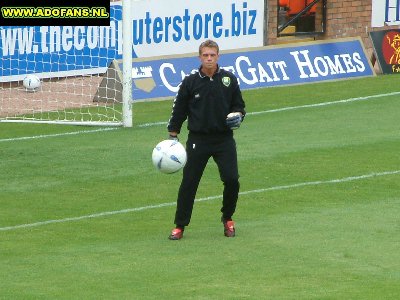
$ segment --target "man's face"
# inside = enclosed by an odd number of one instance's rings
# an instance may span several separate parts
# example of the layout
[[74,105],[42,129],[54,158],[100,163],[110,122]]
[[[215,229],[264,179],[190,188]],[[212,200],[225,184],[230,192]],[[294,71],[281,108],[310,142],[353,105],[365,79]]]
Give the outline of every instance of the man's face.
[[208,69],[215,69],[219,56],[216,48],[204,47],[202,50],[202,52],[199,57],[203,68]]

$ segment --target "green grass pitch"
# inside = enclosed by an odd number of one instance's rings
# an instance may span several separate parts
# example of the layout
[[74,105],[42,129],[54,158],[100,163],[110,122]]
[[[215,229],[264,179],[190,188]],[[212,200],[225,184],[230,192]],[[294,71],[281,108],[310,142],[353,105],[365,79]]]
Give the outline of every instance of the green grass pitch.
[[[114,128],[107,130],[89,127],[0,123],[0,299],[363,299],[396,299],[400,294],[399,216],[400,212],[400,103],[399,74],[351,80],[244,91],[248,114],[240,129],[235,132],[241,178],[241,193],[235,218],[238,236],[230,240],[223,236],[223,228],[219,221],[222,187],[215,164],[211,159],[200,184],[191,224],[180,242],[166,239],[173,226],[176,196],[182,173],[167,175],[157,172],[150,161],[153,146],[167,137],[166,125],[171,109],[171,101],[134,103],[134,128]],[[180,136],[182,143],[186,140],[186,128]]]

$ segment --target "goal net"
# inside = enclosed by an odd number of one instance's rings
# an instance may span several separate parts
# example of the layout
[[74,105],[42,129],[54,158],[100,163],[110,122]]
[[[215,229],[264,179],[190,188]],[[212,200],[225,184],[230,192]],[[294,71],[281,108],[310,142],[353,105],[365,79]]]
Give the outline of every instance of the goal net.
[[[122,90],[123,83],[118,61],[122,60],[122,6],[120,2],[115,2],[111,5],[110,14],[110,26],[7,26],[0,26],[0,52],[2,56],[0,63],[0,122],[36,122],[89,125],[124,125]],[[22,81],[29,74],[33,74],[41,79],[39,87],[33,90],[27,90]]]

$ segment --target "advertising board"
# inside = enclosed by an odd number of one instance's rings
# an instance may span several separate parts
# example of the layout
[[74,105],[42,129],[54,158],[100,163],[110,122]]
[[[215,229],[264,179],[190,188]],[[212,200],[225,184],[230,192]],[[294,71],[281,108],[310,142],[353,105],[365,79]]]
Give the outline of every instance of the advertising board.
[[391,29],[393,30],[384,30],[380,31],[370,32],[370,36],[373,43],[374,51],[376,57],[378,62],[381,69],[384,74],[389,74],[400,73],[400,30]]
[[400,25],[400,0],[372,0],[371,27],[380,27],[387,26]]
[[[132,57],[146,57],[190,53],[197,47],[200,41],[209,38],[215,39],[225,49],[235,49],[243,47],[258,47],[263,45],[264,17],[264,0],[247,1],[241,0],[203,0],[200,6],[196,0],[141,0],[133,2],[131,14],[133,30],[133,42]],[[0,26],[0,82],[21,80],[26,74],[35,73],[42,78],[104,73],[113,59],[122,59],[122,2],[111,2],[110,9],[110,26],[58,26],[50,24],[43,26]]]
[[[360,38],[325,41],[275,47],[268,47],[248,49],[233,52],[225,51],[221,52],[219,63],[221,67],[234,73],[237,77],[242,90],[265,87],[318,82],[322,81],[369,76],[375,75]],[[177,93],[181,80],[188,74],[197,70],[200,64],[197,52],[190,55],[154,59],[134,59],[133,64],[133,99],[138,100],[173,97]]]

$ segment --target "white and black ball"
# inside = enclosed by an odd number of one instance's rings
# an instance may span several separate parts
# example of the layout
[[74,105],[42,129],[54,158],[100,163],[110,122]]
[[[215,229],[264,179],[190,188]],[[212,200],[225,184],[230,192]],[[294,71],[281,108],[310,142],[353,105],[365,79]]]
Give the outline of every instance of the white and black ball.
[[153,164],[156,168],[158,170],[163,173],[169,174],[174,173],[178,171],[183,168],[186,163],[187,157],[186,151],[183,145],[179,141],[171,140],[163,140],[154,147],[152,154],[152,160]]

